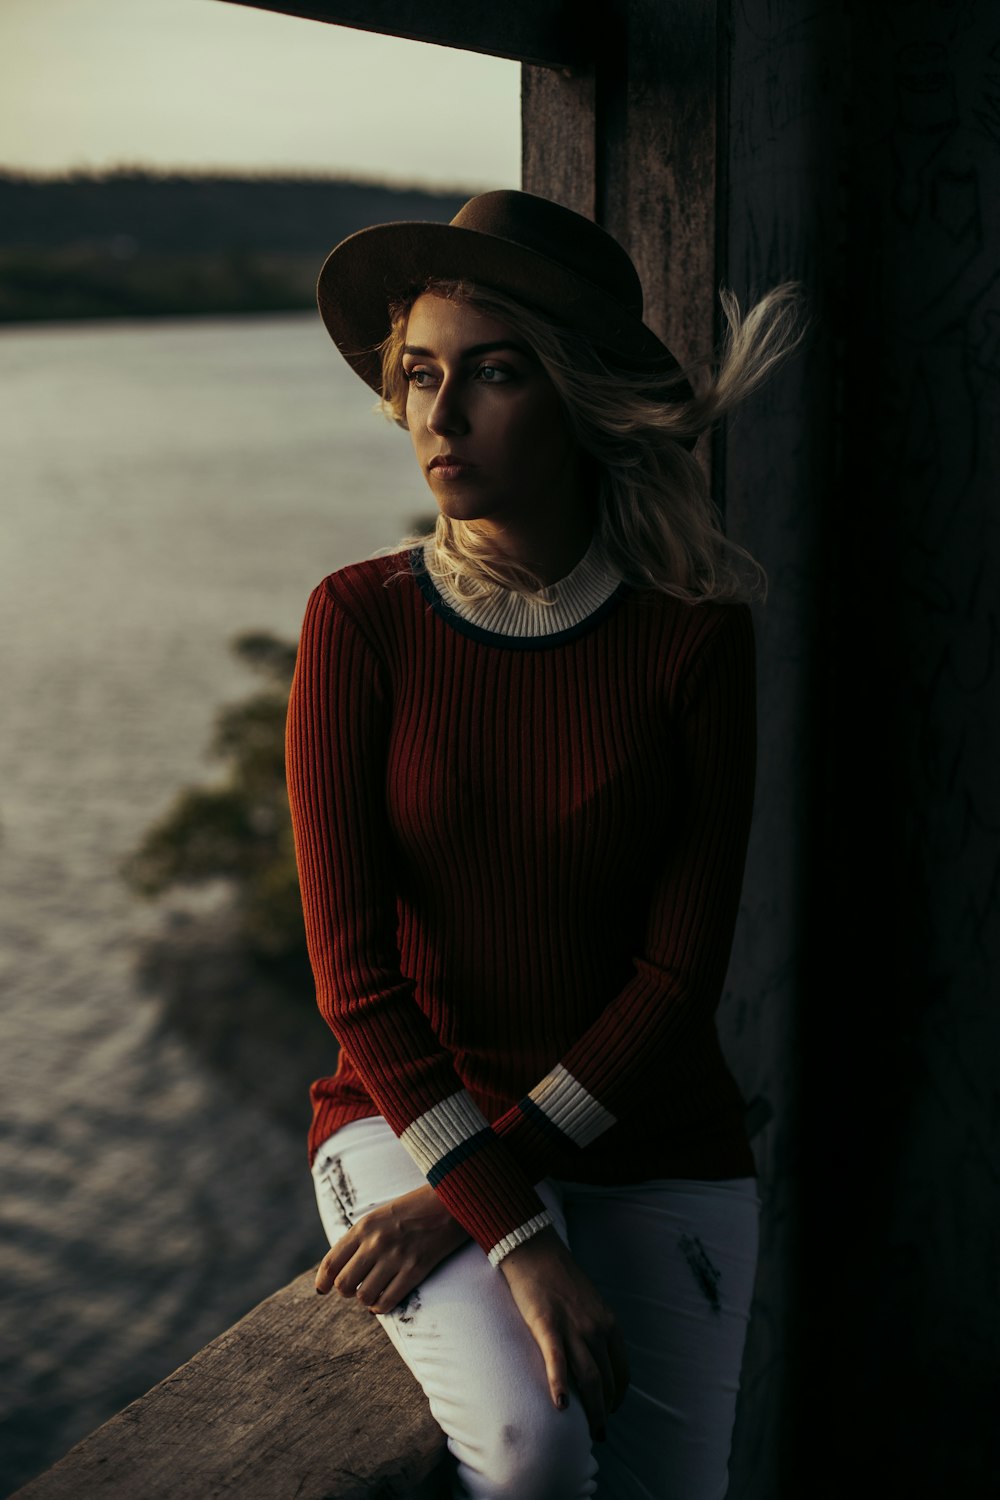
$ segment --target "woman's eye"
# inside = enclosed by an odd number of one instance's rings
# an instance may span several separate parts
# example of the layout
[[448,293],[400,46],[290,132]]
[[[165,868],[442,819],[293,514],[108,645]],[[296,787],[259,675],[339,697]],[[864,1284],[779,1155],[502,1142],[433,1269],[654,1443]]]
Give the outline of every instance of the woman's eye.
[[[510,370],[502,366],[490,364],[483,364],[476,368],[474,377],[484,383],[493,384],[508,383],[513,377]],[[408,369],[404,367],[403,372],[406,383],[419,389],[428,389],[437,382],[434,372],[422,367],[417,367]]]

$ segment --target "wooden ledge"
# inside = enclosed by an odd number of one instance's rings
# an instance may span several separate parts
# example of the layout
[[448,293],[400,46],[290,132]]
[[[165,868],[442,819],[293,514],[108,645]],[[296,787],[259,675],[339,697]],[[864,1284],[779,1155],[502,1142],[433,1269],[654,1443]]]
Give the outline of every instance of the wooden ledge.
[[16,1492],[18,1500],[75,1500],[96,1495],[108,1500],[201,1500],[237,1495],[244,1500],[431,1500],[444,1492],[444,1437],[430,1414],[423,1392],[371,1314],[335,1294],[320,1300],[313,1289],[314,1271],[309,1271],[264,1301],[187,1363],[78,1444],[53,1467]]

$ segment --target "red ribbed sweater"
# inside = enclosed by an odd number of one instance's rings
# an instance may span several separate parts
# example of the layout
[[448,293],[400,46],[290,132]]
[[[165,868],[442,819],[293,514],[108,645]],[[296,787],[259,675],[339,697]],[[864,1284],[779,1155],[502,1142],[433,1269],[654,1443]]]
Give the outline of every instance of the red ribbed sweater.
[[416,551],[342,567],[312,591],[305,614],[287,720],[287,778],[307,936],[319,1007],[341,1044],[337,1073],[313,1083],[309,1155],[345,1121],[382,1113],[448,1207],[494,1262],[550,1221],[534,1185],[546,1176],[597,1183],[755,1175],[741,1096],[719,1049],[714,1017],[725,977],[739,901],[753,797],[755,746],[754,644],[750,611],[743,604],[690,604],[623,584],[588,618],[551,636],[513,637],[483,630],[458,617],[436,590]]

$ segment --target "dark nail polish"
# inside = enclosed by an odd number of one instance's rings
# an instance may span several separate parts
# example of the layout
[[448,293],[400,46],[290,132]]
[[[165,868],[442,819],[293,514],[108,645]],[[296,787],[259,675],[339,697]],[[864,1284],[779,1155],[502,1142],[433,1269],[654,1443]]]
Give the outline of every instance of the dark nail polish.
[[560,1392],[557,1396],[557,1401],[556,1403],[559,1409],[564,1410],[568,1408],[568,1398],[565,1393]]

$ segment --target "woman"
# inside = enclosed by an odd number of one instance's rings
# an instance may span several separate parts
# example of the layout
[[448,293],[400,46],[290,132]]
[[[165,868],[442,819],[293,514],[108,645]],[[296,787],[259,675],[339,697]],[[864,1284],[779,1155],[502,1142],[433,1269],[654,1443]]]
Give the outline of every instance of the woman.
[[389,224],[359,232],[333,250],[319,278],[320,311],[338,348],[406,430],[440,512],[433,535],[331,574],[307,604],[287,723],[288,782],[307,934],[320,1008],[342,1045],[336,1075],[314,1083],[310,1159],[330,1251],[317,1270],[316,1289],[355,1297],[376,1315],[425,1390],[453,1457],[456,1495],[546,1500],[722,1497],[756,1260],[759,1201],[740,1094],[720,1052],[714,1024],[739,901],[754,782],[754,649],[748,597],[761,586],[760,569],[721,533],[692,445],[714,419],[756,384],[794,342],[794,290],[780,287],[745,318],[724,298],[731,335],[717,376],[697,398],[663,343],[643,323],[640,281],[624,249],[587,219],[533,195],[502,191],[473,198],[449,225]]

